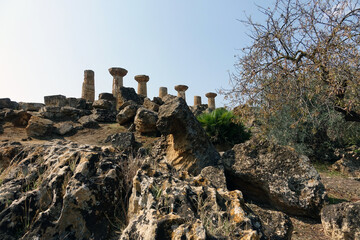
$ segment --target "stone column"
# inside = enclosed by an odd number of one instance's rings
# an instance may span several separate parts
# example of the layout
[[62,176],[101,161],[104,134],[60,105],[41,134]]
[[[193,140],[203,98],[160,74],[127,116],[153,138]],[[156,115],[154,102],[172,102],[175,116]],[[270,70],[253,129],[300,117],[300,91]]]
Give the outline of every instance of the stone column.
[[194,96],[194,106],[200,106],[201,104],[201,96]]
[[118,94],[119,92],[120,87],[123,87],[123,78],[128,72],[127,70],[123,68],[114,67],[108,69],[109,73],[113,76],[113,80],[112,91],[113,96],[117,99]]
[[208,108],[212,109],[213,111],[215,108],[215,98],[217,95],[216,93],[210,92],[205,95],[208,99]]
[[166,87],[160,87],[159,90],[159,97],[162,99],[168,94],[167,89]]
[[84,81],[82,87],[82,94],[81,98],[82,98],[88,101],[94,102],[95,98],[95,94],[94,79],[94,71],[90,70],[85,70],[84,73]]
[[147,84],[146,84],[149,80],[149,76],[145,75],[137,75],[133,78],[138,82],[138,94],[147,97]]
[[178,93],[177,96],[182,98],[186,101],[185,91],[188,89],[188,86],[184,85],[177,85],[176,84],[175,89]]

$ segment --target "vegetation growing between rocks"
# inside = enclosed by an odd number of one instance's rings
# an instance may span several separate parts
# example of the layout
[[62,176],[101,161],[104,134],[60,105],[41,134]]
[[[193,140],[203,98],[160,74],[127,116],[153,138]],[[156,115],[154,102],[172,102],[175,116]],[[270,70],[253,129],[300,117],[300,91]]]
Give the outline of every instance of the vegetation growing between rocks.
[[225,144],[232,145],[244,142],[249,139],[251,135],[249,130],[248,131],[240,120],[240,118],[234,115],[232,111],[229,111],[223,108],[219,108],[209,113],[204,113],[197,117],[198,120],[201,124],[210,138],[213,144],[218,145]]

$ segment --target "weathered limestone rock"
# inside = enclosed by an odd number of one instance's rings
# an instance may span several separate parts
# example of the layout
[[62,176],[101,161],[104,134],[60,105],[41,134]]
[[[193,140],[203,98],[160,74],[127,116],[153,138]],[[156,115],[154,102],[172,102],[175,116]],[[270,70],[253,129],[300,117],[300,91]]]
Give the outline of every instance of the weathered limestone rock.
[[27,111],[21,110],[16,110],[8,109],[5,113],[4,120],[10,122],[16,127],[24,127],[28,125],[28,122],[31,117],[31,113],[30,115]]
[[168,93],[168,91],[166,87],[160,87],[159,90],[159,96],[162,100]]
[[4,133],[4,129],[1,123],[0,124],[0,134],[3,134]]
[[103,99],[98,99],[100,100],[95,100],[93,104],[93,108],[97,109],[114,110],[115,110],[115,105],[114,107],[113,102]]
[[201,96],[194,96],[194,107],[197,106],[201,105],[202,104],[201,101]]
[[306,156],[300,155],[290,148],[277,145],[254,137],[250,140],[241,144],[235,145],[232,150],[225,152],[222,158],[225,169],[229,189],[238,189],[242,191],[245,197],[256,202],[269,204],[275,208],[289,214],[308,217],[319,218],[320,211],[323,206],[326,195],[324,186],[320,181],[319,175]]
[[114,68],[109,68],[109,72],[113,77],[112,93],[116,100],[117,99],[120,91],[120,88],[123,87],[123,77],[127,75],[128,71],[127,70],[123,68],[113,67]]
[[352,149],[346,149],[344,153],[342,155],[341,159],[337,161],[332,165],[332,169],[336,171],[338,171],[346,175],[353,177],[357,179],[360,179],[360,154],[355,151]]
[[200,105],[194,106],[190,107],[190,108],[192,112],[196,117],[202,114],[207,112],[208,108],[208,105],[206,104],[202,104]]
[[112,239],[115,235],[114,223],[120,220],[126,222],[122,211],[125,201],[124,183],[125,183],[124,175],[130,170],[124,167],[129,161],[128,157],[116,151],[111,147],[102,148],[91,146],[79,146],[75,143],[62,141],[49,143],[30,146],[20,146],[21,154],[17,154],[9,162],[8,171],[2,174],[2,184],[0,184],[0,239],[14,240],[21,239]]
[[73,124],[70,122],[62,122],[60,123],[55,125],[56,129],[56,133],[62,136],[64,135],[71,134],[75,132],[75,128]]
[[126,102],[131,100],[137,104],[142,105],[143,101],[135,91],[133,88],[120,87],[119,92],[117,98],[117,109],[120,109],[122,105]]
[[116,111],[114,111],[103,109],[93,109],[91,115],[94,120],[98,122],[116,122]]
[[95,94],[94,75],[94,71],[90,70],[85,70],[84,73],[84,81],[82,87],[82,93],[81,98],[85,99],[87,101],[93,102],[95,99]]
[[66,99],[67,103],[66,105],[70,107],[72,107],[78,109],[88,109],[87,107],[86,100],[81,98],[68,98]]
[[19,102],[19,108],[26,111],[39,111],[42,107],[46,106],[44,104],[40,103],[33,103]]
[[158,116],[156,112],[143,108],[139,108],[137,111],[134,121],[135,126],[136,130],[137,131],[141,133],[153,133],[157,131],[156,125],[157,119],[158,121]]
[[177,92],[178,92],[177,96],[183,98],[186,102],[186,97],[185,92],[188,88],[188,86],[184,85],[177,85],[174,87]]
[[154,103],[160,106],[165,103],[164,102],[162,99],[163,98],[158,97],[154,97],[152,101]]
[[128,225],[120,237],[121,240],[140,239],[148,240],[173,239],[248,239],[259,239],[262,235],[260,229],[261,225],[258,219],[246,206],[244,202],[240,191],[230,191],[220,188],[216,188],[208,185],[209,180],[200,176],[195,178],[189,177],[185,171],[179,175],[168,172],[164,170],[156,171],[146,164],[136,175],[133,181],[133,187],[132,194],[130,198],[129,211],[130,220]]
[[62,107],[66,106],[67,102],[66,97],[62,95],[52,95],[50,96],[46,96],[44,97],[44,101],[46,106],[61,107]]
[[13,109],[17,109],[18,107],[18,103],[10,100],[9,98],[0,98],[0,109],[6,108]]
[[26,128],[26,132],[29,137],[33,137],[38,138],[46,137],[52,133],[54,129],[53,122],[50,120],[42,118],[36,116],[32,116],[30,119]]
[[205,131],[192,113],[183,98],[177,98],[170,95],[164,98],[165,103],[161,106],[160,106],[158,114],[159,118],[157,125],[158,130],[166,137],[167,145],[166,153],[169,164],[173,166],[177,171],[185,170],[192,174],[198,175],[204,167],[217,165],[220,158],[218,153],[210,141]]
[[111,143],[112,145],[113,146],[120,149],[121,150],[131,150],[135,149],[135,145],[136,143],[134,134],[130,132],[125,132],[121,133],[118,133],[111,135],[106,138],[105,143]]
[[131,122],[134,120],[136,113],[139,107],[138,105],[134,104],[130,104],[123,108],[116,117],[116,121],[121,125]]
[[138,94],[143,96],[146,97],[147,97],[147,84],[146,84],[149,80],[149,76],[145,75],[137,75],[133,78],[138,82]]
[[208,99],[208,107],[213,110],[216,108],[215,103],[215,98],[217,95],[216,93],[210,92],[205,95]]
[[41,107],[40,114],[41,116],[48,119],[56,121],[61,121],[72,120],[76,121],[81,116],[81,112],[80,110],[73,107],[65,106],[66,107],[50,106],[46,106],[42,108]]
[[262,208],[254,204],[247,204],[251,209],[259,218],[261,222],[263,232],[267,239],[274,240],[291,240],[292,234],[294,228],[291,219],[287,215],[281,212],[273,210],[267,209]]
[[355,202],[353,203],[342,203],[334,205],[329,205],[324,207],[321,212],[321,220],[325,233],[333,239],[336,240],[344,239],[347,240],[360,240],[360,202]]
[[145,98],[144,101],[143,106],[147,109],[157,112],[158,112],[159,108],[159,105],[152,101],[148,98]]
[[107,100],[111,102],[116,102],[116,99],[113,94],[109,93],[100,93],[98,97],[99,101],[100,100],[102,99]]
[[99,128],[99,126],[98,121],[97,123],[94,119],[91,115],[89,116],[85,116],[81,117],[78,121],[84,128]]

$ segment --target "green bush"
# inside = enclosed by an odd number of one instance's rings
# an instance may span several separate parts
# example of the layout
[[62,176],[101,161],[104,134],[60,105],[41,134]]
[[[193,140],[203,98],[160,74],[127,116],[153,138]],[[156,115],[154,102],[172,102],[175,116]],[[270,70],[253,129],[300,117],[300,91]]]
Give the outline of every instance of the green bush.
[[249,139],[251,135],[249,131],[246,130],[244,126],[240,121],[238,117],[234,115],[232,111],[229,111],[223,108],[219,108],[209,113],[204,113],[197,117],[198,121],[199,121],[214,144],[229,144],[233,145],[235,144],[244,142]]

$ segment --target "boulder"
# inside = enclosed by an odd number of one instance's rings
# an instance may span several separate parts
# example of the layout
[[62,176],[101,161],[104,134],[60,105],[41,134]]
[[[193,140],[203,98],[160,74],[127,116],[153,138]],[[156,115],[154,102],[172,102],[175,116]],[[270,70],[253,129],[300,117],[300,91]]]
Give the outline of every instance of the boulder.
[[78,120],[81,115],[81,111],[79,109],[72,107],[66,106],[61,108],[61,112],[64,118],[59,120],[74,120],[74,121]]
[[92,114],[90,115],[95,121],[100,122],[116,122],[116,111],[114,111],[103,109],[93,109],[92,112]]
[[72,107],[78,109],[87,109],[86,106],[86,100],[81,98],[66,98],[66,106]]
[[19,102],[19,108],[26,111],[33,111],[38,112],[41,108],[45,106],[44,104],[40,103],[33,103]]
[[114,103],[108,100],[103,99],[99,99],[94,101],[92,107],[93,105],[93,108],[97,109],[101,109],[110,110],[115,109],[113,104]]
[[116,117],[116,121],[121,125],[125,124],[134,120],[134,118],[138,109],[138,105],[128,105],[121,110]]
[[179,175],[158,168],[156,170],[145,164],[137,173],[133,181],[133,186],[129,204],[129,224],[122,233],[120,240],[141,239],[148,240],[159,239],[260,239],[262,235],[261,229],[261,224],[259,220],[245,204],[240,191],[228,191],[225,189],[212,187],[209,183],[209,180],[200,176],[196,177],[190,177],[185,171]]
[[321,212],[321,220],[323,228],[324,228],[325,234],[331,237],[331,239],[338,240],[342,239],[351,240],[360,240],[360,201],[356,202],[347,202],[333,205],[329,205],[324,207]]
[[0,98],[0,109],[6,108],[13,109],[18,109],[18,103],[10,100],[9,98]]
[[62,122],[60,123],[56,125],[55,124],[56,129],[56,133],[62,136],[64,135],[73,134],[71,133],[75,132],[75,128],[73,124],[69,122]]
[[130,132],[124,132],[122,133],[118,133],[111,135],[110,135],[106,138],[105,143],[111,143],[112,145],[113,146],[120,149],[121,150],[128,150],[135,149],[135,145],[136,143],[134,134]]
[[51,120],[46,119],[35,116],[32,116],[30,119],[26,128],[26,132],[29,137],[33,137],[38,138],[46,137],[53,132],[54,128],[53,123]]
[[152,111],[158,112],[159,108],[159,105],[153,102],[148,98],[145,98],[144,101],[143,106],[147,109],[151,110]]
[[315,218],[319,218],[320,211],[324,204],[326,196],[324,185],[321,183],[319,175],[306,156],[297,154],[294,149],[274,144],[266,140],[255,138],[241,144],[235,145],[232,150],[225,152],[222,158],[225,169],[226,176],[229,189],[240,189],[244,194],[245,198],[259,203],[268,204],[277,209],[291,215],[304,216]]
[[154,103],[160,106],[165,102],[159,97],[154,97],[152,101]]
[[143,101],[142,100],[139,96],[135,91],[133,88],[120,87],[119,90],[119,92],[117,98],[117,106],[119,106],[119,107],[124,103],[131,100],[133,101],[137,104],[142,105]]
[[342,156],[341,159],[337,161],[332,165],[332,169],[340,172],[343,174],[353,177],[357,179],[360,179],[360,155],[358,152],[348,148]]
[[78,121],[84,128],[98,128],[100,127],[98,123],[98,122],[95,121],[92,116],[85,116],[81,117]]
[[82,114],[80,110],[73,107],[65,106],[66,107],[50,106],[46,106],[40,109],[40,115],[44,118],[50,119],[56,121],[65,121],[70,120],[77,121]]
[[116,102],[116,98],[114,97],[112,93],[100,93],[98,97],[99,100],[104,99],[102,100],[107,100],[112,102]]
[[66,106],[67,102],[66,97],[62,95],[52,95],[50,96],[44,96],[44,102],[46,106],[62,107]]
[[10,109],[6,111],[5,112],[4,120],[10,122],[16,127],[23,127],[27,126],[28,122],[31,117],[31,113],[30,115],[27,111],[21,110],[12,110]]
[[64,141],[50,141],[45,144],[19,146],[21,154],[13,155],[9,162],[9,171],[2,173],[2,184],[0,184],[0,239],[14,240],[19,239],[114,239],[118,230],[115,226],[121,223],[125,223],[124,212],[126,201],[124,197],[127,192],[126,184],[130,179],[124,177],[130,170],[126,163],[130,161],[127,156],[112,150],[112,147],[101,148],[94,146],[80,146],[76,143]]
[[153,133],[157,131],[156,125],[157,119],[158,121],[158,116],[156,112],[143,108],[139,108],[137,111],[134,121],[135,126],[136,130],[137,131],[141,133]]
[[294,228],[290,217],[283,213],[278,211],[269,209],[263,208],[254,204],[247,204],[251,209],[259,218],[262,226],[262,230],[266,238],[272,240],[292,240],[292,233]]
[[205,131],[190,110],[184,99],[167,95],[164,99],[164,104],[160,106],[158,114],[159,118],[157,122],[157,128],[166,138],[167,145],[166,150],[166,156],[169,162],[177,171],[185,170],[192,174],[198,175],[202,169],[208,166],[217,166],[220,156],[210,141]]

